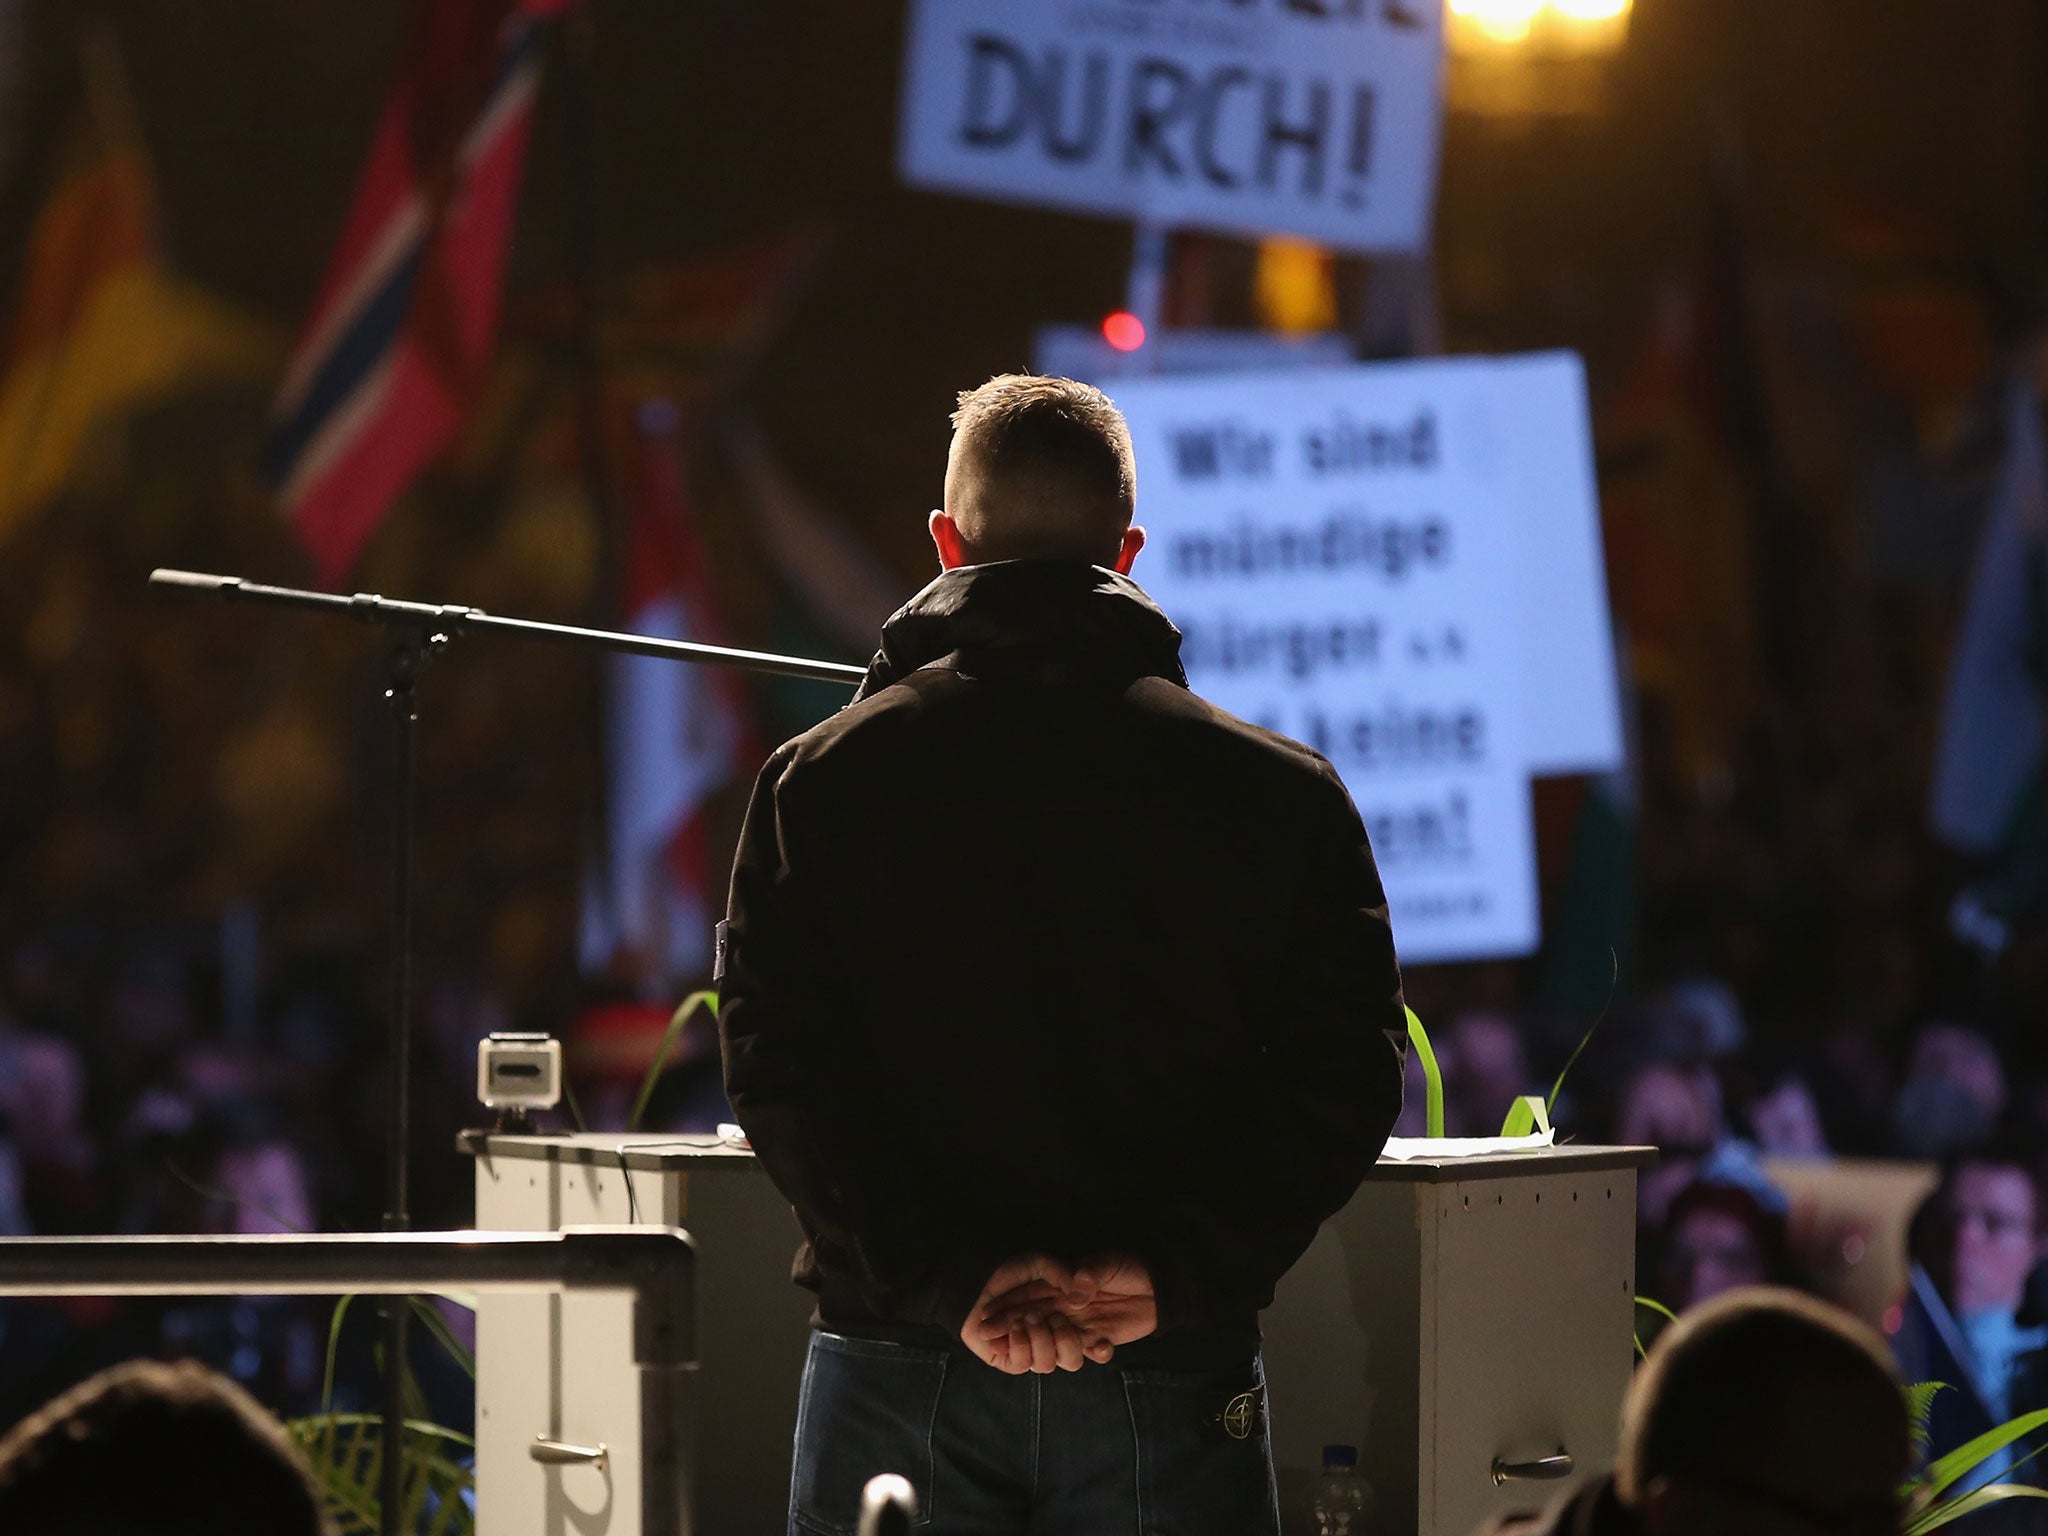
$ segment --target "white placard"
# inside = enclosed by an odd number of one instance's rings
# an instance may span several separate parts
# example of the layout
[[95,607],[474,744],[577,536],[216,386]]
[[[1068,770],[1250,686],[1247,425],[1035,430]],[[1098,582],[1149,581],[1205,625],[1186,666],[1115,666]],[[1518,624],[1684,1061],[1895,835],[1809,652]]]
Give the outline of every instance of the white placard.
[[1415,251],[1428,245],[1439,137],[1440,0],[1003,0],[918,0],[910,28],[900,108],[899,167],[906,182],[939,190],[1238,233],[1290,232],[1351,250]]
[[1522,687],[1522,741],[1528,769],[1535,776],[1616,771],[1624,761],[1617,667],[1606,576],[1590,414],[1582,363],[1575,353],[1553,352],[1506,357],[1442,360],[1376,365],[1376,370],[1411,371],[1414,378],[1455,391],[1472,390],[1490,401],[1482,414],[1500,469],[1498,492],[1512,509],[1517,571],[1511,600],[1518,617],[1515,641]]
[[[1521,738],[1531,774],[1611,773],[1624,763],[1618,687],[1583,367],[1574,353],[1552,352],[1493,358],[1434,360],[1361,365],[1357,372],[1460,379],[1476,366],[1488,371],[1495,401],[1486,414],[1499,425],[1509,462],[1522,466],[1506,491],[1515,501],[1517,648],[1522,679]],[[1047,326],[1039,330],[1033,360],[1039,371],[1083,379],[1122,397],[1128,377],[1157,374],[1335,367],[1348,357],[1349,339],[1331,334],[1292,338],[1257,332],[1163,331],[1146,343],[1151,355],[1113,352],[1093,329]]]
[[1118,381],[1116,397],[1130,422],[1138,458],[1139,517],[1150,537],[1134,573],[1182,629],[1191,686],[1227,709],[1317,747],[1341,773],[1364,815],[1392,907],[1397,947],[1407,962],[1524,954],[1538,943],[1538,916],[1524,715],[1525,552],[1518,531],[1528,484],[1549,479],[1518,416],[1526,404],[1512,384],[1543,375],[1481,359],[1309,372]]

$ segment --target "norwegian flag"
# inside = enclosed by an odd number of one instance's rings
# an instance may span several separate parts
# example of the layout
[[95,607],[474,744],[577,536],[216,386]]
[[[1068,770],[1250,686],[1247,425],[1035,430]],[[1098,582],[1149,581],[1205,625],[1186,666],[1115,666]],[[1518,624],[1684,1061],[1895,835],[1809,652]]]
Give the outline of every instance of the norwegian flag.
[[294,524],[330,585],[344,576],[392,502],[455,434],[491,358],[547,23],[569,0],[426,0],[418,29],[378,124],[346,223],[274,406],[264,465],[285,516]]
[[[606,734],[609,777],[605,857],[586,884],[580,950],[585,971],[598,972],[621,962],[654,987],[709,974],[713,926],[724,902],[718,874],[711,866],[704,814],[710,796],[749,773],[759,757],[740,679],[729,669],[623,654],[610,660]],[[636,419],[636,471],[629,508],[628,614],[632,630],[657,637],[725,644],[726,636],[713,599],[706,557],[693,524],[682,475],[677,406],[659,398],[642,404]]]

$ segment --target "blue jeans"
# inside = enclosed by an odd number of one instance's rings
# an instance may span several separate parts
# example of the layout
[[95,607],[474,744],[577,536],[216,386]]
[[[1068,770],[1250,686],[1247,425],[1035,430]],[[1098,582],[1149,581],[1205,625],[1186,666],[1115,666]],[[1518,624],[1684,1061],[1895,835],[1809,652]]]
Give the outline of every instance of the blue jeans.
[[813,1332],[802,1381],[789,1514],[789,1536],[853,1536],[864,1483],[879,1472],[901,1473],[916,1490],[922,1536],[1274,1536],[1278,1528],[1276,1490],[1264,1414],[1263,1367],[1256,1352],[1214,1370],[1157,1369],[1118,1361],[1047,1375],[1006,1376],[964,1350]]

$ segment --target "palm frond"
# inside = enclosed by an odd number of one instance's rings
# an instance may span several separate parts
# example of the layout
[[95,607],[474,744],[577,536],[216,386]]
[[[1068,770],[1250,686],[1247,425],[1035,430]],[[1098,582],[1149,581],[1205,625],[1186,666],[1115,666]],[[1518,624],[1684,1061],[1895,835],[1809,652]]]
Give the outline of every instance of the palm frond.
[[1948,1389],[1949,1384],[1937,1380],[1906,1384],[1901,1389],[1905,1399],[1913,1444],[1918,1454],[1925,1455],[1931,1448],[1930,1420],[1935,1399],[1941,1391]]
[[1909,1519],[1901,1536],[1923,1536],[1967,1515],[1997,1503],[2016,1498],[2048,1499],[2048,1489],[2024,1484],[2000,1483],[1985,1486],[1958,1497],[1934,1504]]

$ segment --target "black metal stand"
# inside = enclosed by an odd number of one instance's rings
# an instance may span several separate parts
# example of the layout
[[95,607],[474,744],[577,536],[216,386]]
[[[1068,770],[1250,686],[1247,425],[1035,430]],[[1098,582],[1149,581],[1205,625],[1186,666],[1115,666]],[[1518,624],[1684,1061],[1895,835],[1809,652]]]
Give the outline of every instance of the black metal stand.
[[[413,815],[415,778],[416,681],[428,657],[447,643],[444,636],[417,625],[394,631],[385,696],[392,726],[393,786],[390,911],[389,1016],[387,1201],[382,1226],[389,1233],[409,1230],[409,1154],[414,883]],[[385,1536],[397,1536],[403,1493],[402,1445],[411,1298],[387,1295],[381,1302],[385,1359],[381,1380],[383,1452],[380,1464],[380,1494]]]
[[865,674],[862,666],[494,615],[474,607],[407,602],[364,593],[346,595],[262,585],[236,577],[159,568],[148,578],[152,586],[227,599],[303,608],[439,636],[442,644],[461,634],[482,633],[563,643],[612,652],[654,656],[694,663],[731,666],[763,673],[856,685]]
[[[151,586],[185,593],[299,608],[379,624],[392,632],[385,695],[393,733],[392,781],[393,803],[390,903],[387,1201],[382,1224],[389,1233],[409,1229],[409,1147],[413,972],[415,734],[418,718],[416,684],[422,668],[460,633],[495,634],[855,685],[865,673],[859,666],[491,615],[472,607],[399,601],[371,594],[343,595],[251,583],[235,577],[158,568],[149,578]],[[381,1306],[385,1340],[382,1384],[383,1460],[380,1468],[386,1536],[394,1536],[393,1518],[400,1507],[405,1368],[411,1299],[390,1294]]]

